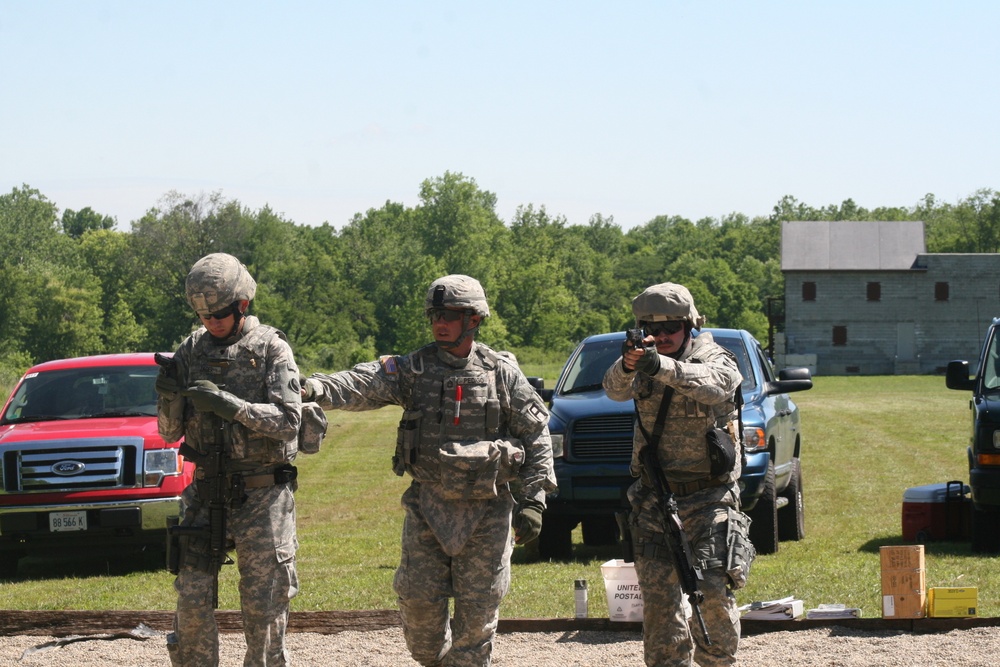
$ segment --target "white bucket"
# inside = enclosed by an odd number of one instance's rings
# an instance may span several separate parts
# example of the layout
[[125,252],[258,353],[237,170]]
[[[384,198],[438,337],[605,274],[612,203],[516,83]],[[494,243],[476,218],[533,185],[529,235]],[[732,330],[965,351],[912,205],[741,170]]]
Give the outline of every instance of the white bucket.
[[633,563],[626,563],[618,558],[605,562],[601,567],[602,573],[605,585],[609,611],[609,617],[610,621],[633,622],[643,622],[643,600]]

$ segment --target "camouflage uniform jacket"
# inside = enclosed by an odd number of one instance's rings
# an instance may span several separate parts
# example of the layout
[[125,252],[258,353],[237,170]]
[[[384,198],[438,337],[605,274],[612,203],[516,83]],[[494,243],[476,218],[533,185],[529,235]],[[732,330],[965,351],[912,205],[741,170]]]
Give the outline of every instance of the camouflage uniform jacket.
[[[733,398],[742,381],[735,358],[723,347],[715,343],[710,333],[704,332],[696,336],[678,360],[660,354],[660,370],[652,377],[640,372],[626,373],[620,358],[605,374],[603,385],[608,396],[617,401],[635,399],[643,428],[649,433],[653,431],[665,387],[673,387],[674,393],[657,452],[668,481],[679,484],[710,479],[710,467],[705,434],[714,427],[723,428],[737,417]],[[638,453],[646,443],[642,430],[637,427],[634,434],[631,471],[634,477],[640,477]],[[737,443],[736,466],[721,482],[734,483],[741,474],[739,443]]]
[[[245,316],[242,331],[224,345],[216,343],[203,326],[192,334],[176,349],[175,356],[180,386],[191,386],[198,380],[210,380],[222,389],[248,402],[236,414],[232,430],[231,449],[228,453],[233,470],[253,470],[292,461],[297,454],[297,438],[301,417],[301,396],[297,369],[291,349],[280,330],[261,324],[255,316]],[[212,413],[200,413],[188,402],[185,407],[183,419],[172,419],[161,409],[158,413],[159,432],[168,443],[184,437],[187,445],[200,452],[206,452],[204,445],[214,434],[213,426],[218,418]]]
[[[513,462],[512,472],[517,479],[496,478],[497,487],[510,480],[520,502],[529,501],[543,509],[546,493],[555,489],[551,443],[547,425],[548,413],[542,401],[517,366],[488,347],[475,342],[468,357],[457,357],[431,344],[404,356],[385,356],[377,361],[358,364],[353,369],[329,375],[315,374],[309,380],[317,392],[316,401],[325,409],[368,410],[390,405],[402,406],[404,410],[399,432],[395,470],[400,475],[404,470],[421,484],[442,487],[462,487],[468,480],[456,478],[450,471],[462,476],[461,467],[449,467],[463,450],[481,450],[486,458],[498,458],[501,470]],[[469,500],[485,499],[474,494]]]

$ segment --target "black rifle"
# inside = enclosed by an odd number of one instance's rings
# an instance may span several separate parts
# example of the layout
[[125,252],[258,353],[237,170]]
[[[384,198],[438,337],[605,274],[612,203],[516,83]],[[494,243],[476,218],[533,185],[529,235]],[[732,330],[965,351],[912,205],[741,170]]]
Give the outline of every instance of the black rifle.
[[[242,477],[237,474],[227,475],[227,449],[231,436],[229,424],[219,417],[206,415],[202,417],[213,420],[212,436],[206,444],[208,450],[204,455],[184,443],[180,447],[181,454],[195,462],[197,467],[195,482],[198,486],[198,494],[202,502],[207,502],[209,521],[208,526],[183,526],[174,524],[168,526],[168,538],[207,538],[209,545],[209,570],[214,578],[213,599],[213,608],[218,608],[218,577],[221,566],[235,562],[227,556],[227,506],[239,509],[245,497],[245,489]],[[168,568],[175,575],[179,568],[179,549],[174,549],[168,563]],[[156,361],[170,372],[176,372],[175,361],[157,354]]]
[[648,444],[639,451],[639,457],[655,492],[664,521],[665,534],[675,562],[683,591],[686,595],[701,629],[706,645],[711,645],[709,634],[699,606],[704,600],[704,596],[699,587],[699,583],[703,578],[700,568],[696,566],[690,543],[681,522],[677,503],[659,461],[655,447]]

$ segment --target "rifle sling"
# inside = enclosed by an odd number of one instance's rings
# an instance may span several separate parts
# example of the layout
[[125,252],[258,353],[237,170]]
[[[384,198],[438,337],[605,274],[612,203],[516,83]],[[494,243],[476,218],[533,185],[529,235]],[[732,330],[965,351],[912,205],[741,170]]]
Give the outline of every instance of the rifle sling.
[[[664,429],[666,418],[674,393],[674,388],[669,386],[665,386],[661,402],[654,425],[652,435],[643,427],[638,405],[638,400],[634,399],[636,414],[636,421],[638,426],[646,441],[648,446],[653,448],[653,458],[659,466],[659,459],[657,451],[658,445]],[[672,494],[667,478],[664,474],[661,479],[666,486],[664,490],[668,495]],[[647,473],[651,475],[656,474],[654,470]]]

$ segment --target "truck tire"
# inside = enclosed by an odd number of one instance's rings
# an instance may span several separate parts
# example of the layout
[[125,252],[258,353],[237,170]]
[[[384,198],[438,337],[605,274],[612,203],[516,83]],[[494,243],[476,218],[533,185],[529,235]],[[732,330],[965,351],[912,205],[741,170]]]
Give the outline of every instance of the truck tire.
[[778,536],[780,541],[798,541],[804,538],[805,534],[804,523],[804,505],[802,473],[800,459],[796,457],[792,459],[792,471],[789,483],[780,496],[788,499],[788,505],[778,512]]
[[763,485],[763,491],[755,506],[748,512],[752,522],[749,531],[749,535],[758,555],[777,553],[779,547],[777,497],[775,485],[775,472],[773,462],[769,462]]
[[971,550],[975,553],[995,553],[1000,552],[1000,516],[1000,511],[972,508],[972,529]]
[[544,517],[538,541],[538,552],[541,560],[570,560],[572,556],[572,533],[575,523],[563,517]]
[[608,546],[617,544],[619,531],[617,523],[614,516],[602,516],[584,518],[582,522],[582,531],[583,543],[588,546]]

